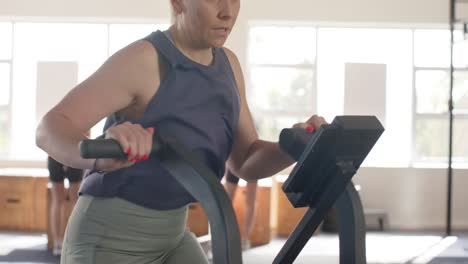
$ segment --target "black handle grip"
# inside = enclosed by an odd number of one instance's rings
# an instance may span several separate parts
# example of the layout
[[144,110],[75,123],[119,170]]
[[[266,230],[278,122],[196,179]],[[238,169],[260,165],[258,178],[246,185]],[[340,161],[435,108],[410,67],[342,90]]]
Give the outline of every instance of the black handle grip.
[[[86,159],[109,158],[114,158],[123,159],[127,158],[127,154],[125,154],[120,145],[116,140],[112,139],[89,139],[81,141],[79,146],[80,148],[80,153],[81,157]],[[161,147],[159,140],[154,140],[152,146],[152,153],[158,151]]]
[[312,136],[316,132],[308,132],[302,128],[286,128],[281,131],[279,139],[279,143],[281,148],[296,160],[298,160],[300,157]]

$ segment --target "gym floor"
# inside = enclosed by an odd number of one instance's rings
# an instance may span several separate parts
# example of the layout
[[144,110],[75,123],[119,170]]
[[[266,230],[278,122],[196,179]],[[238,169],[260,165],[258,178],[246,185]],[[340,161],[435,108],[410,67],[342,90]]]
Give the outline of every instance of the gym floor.
[[[468,234],[462,234],[456,237],[443,237],[437,234],[370,232],[367,236],[367,256],[369,264],[380,264],[384,263],[391,264],[468,264]],[[0,263],[28,264],[45,263],[59,263],[58,258],[51,255],[46,249],[47,238],[45,234],[6,233],[0,233]],[[338,236],[331,234],[322,234],[310,240],[295,263],[300,264],[310,263],[331,264],[338,264]],[[268,245],[257,247],[244,252],[244,264],[271,264],[274,258],[281,248],[286,239],[272,239]]]

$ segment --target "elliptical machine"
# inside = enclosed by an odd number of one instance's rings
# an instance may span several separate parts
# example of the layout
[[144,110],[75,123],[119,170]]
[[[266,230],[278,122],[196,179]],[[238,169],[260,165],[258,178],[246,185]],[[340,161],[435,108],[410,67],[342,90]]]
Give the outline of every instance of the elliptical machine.
[[[365,239],[366,230],[362,205],[358,194],[351,181],[356,172],[385,129],[375,116],[337,116],[331,124],[322,126],[311,134],[302,129],[285,129],[281,132],[279,141],[281,148],[294,158],[297,162],[292,172],[282,187],[293,207],[310,207],[272,263],[293,263],[324,217],[326,213],[332,206],[336,207],[338,215],[341,264],[366,264]],[[214,264],[242,264],[239,230],[231,202],[223,187],[214,173],[202,163],[194,153],[176,139],[169,136],[157,135],[154,140],[152,152],[157,152],[161,163],[173,176],[194,198],[198,200],[208,216],[211,228],[213,259]],[[94,140],[85,140],[80,144],[81,156],[85,158],[126,158],[126,155],[114,139],[96,139]]]

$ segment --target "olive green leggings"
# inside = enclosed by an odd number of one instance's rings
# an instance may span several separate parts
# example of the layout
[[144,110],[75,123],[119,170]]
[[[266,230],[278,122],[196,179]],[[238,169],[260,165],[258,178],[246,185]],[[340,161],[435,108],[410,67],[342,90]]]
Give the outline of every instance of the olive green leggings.
[[99,198],[88,196],[80,196],[69,220],[67,227],[62,250],[61,264],[104,264],[108,263],[115,264],[137,264],[141,263],[150,264],[179,264],[183,263],[206,264],[208,261],[194,235],[186,229],[187,207],[171,210],[153,210],[139,206],[119,198]]

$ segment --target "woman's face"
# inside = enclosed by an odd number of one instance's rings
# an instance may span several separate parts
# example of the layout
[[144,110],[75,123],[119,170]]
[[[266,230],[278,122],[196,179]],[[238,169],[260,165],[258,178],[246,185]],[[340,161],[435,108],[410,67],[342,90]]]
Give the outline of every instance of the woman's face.
[[182,16],[180,17],[182,25],[185,29],[186,33],[190,34],[191,39],[199,45],[211,47],[222,47],[226,40],[234,25],[238,15],[240,7],[240,0],[182,0],[184,10],[182,12]]

